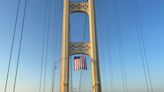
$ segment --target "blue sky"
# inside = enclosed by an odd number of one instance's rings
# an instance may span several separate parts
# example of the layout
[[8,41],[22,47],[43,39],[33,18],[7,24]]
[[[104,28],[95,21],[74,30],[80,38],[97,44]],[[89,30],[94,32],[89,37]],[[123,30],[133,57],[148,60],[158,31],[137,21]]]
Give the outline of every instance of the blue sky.
[[[98,37],[98,41],[100,65],[101,72],[102,86],[103,92],[113,92],[112,83],[111,79],[113,75],[114,82],[114,86],[117,92],[123,92],[123,86],[121,74],[120,60],[119,57],[118,37],[117,33],[120,31],[122,43],[122,48],[126,71],[127,77],[127,82],[128,88],[130,92],[147,92],[146,87],[144,75],[140,53],[139,43],[137,33],[137,28],[136,21],[140,21],[135,19],[135,14],[137,11],[132,7],[134,6],[131,2],[132,0],[95,0],[96,20]],[[43,34],[44,28],[44,19],[45,13],[45,0],[28,0],[24,31],[22,47],[16,90],[16,92],[37,92],[39,87],[40,64],[41,60]],[[150,68],[150,71],[154,92],[164,92],[163,84],[164,86],[164,72],[163,74],[164,66],[164,37],[163,39],[164,29],[164,0],[134,0],[137,2],[140,19],[147,55]],[[11,45],[11,43],[14,25],[16,13],[17,4],[18,0],[0,0],[0,92],[3,92],[5,83],[6,74],[8,63]],[[60,54],[62,23],[62,10],[63,0],[50,0],[51,4],[50,9],[49,25],[48,48],[47,68],[46,85],[46,90],[47,92],[51,90],[51,66],[53,59],[57,60],[60,58]],[[23,14],[24,0],[21,0],[21,4],[20,8],[15,41],[12,59],[10,75],[8,85],[8,92],[11,92],[13,87],[15,70],[18,50],[18,45],[20,37],[21,26]],[[85,15],[77,13],[70,16],[71,20],[71,29],[72,41],[82,41],[83,37],[84,28],[85,22]],[[91,86],[89,58],[88,61],[88,71],[84,71],[82,76],[83,76],[84,89]],[[73,72],[73,86],[78,89],[79,78],[80,72]],[[59,76],[55,75],[56,82],[55,83],[55,87],[57,88]],[[86,41],[90,40],[88,37],[88,25],[86,28]],[[55,74],[59,74],[59,64],[57,64],[58,68],[55,70]],[[55,56],[53,52],[54,43],[55,45]],[[48,24],[46,24],[46,33],[48,30]],[[46,60],[46,57],[43,58]]]

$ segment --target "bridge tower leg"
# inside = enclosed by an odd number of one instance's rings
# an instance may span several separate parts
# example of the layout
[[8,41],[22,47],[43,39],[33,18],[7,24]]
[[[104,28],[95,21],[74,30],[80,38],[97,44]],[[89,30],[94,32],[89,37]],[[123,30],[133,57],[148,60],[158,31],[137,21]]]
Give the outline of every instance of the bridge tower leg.
[[[94,4],[94,0],[89,0],[86,2],[71,2],[68,0],[64,0],[63,17],[63,21],[62,38],[62,57],[61,62],[60,87],[60,92],[69,92],[69,56],[75,54],[85,54],[90,56],[91,60],[92,85],[92,92],[101,92],[101,86],[100,75],[98,53],[97,45],[96,28],[95,17]],[[73,42],[69,42],[69,30],[70,24],[69,26],[70,21],[70,17],[69,17],[71,13],[75,13],[77,12],[82,12],[87,13],[89,17],[90,35],[90,42],[81,42],[77,43]]]

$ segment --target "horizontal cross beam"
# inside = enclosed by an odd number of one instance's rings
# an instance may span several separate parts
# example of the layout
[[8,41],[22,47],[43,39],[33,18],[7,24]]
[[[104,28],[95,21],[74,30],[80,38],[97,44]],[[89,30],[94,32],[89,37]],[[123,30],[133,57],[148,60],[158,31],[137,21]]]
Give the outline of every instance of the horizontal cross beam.
[[81,3],[77,2],[70,2],[69,7],[71,8],[69,8],[71,13],[77,12],[81,12],[88,13],[88,9],[89,5],[88,7],[88,2],[79,2]]
[[70,55],[79,54],[85,54],[90,56],[89,52],[90,54],[90,43],[86,42],[70,42],[69,45],[69,53]]

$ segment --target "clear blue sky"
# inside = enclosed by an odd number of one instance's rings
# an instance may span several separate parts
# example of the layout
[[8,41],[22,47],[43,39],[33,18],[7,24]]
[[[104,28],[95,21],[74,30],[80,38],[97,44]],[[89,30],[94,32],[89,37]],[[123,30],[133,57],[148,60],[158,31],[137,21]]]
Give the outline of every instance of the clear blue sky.
[[[118,40],[117,41],[118,36],[117,34],[119,30],[121,31],[122,41],[122,49],[124,58],[127,77],[127,83],[129,92],[147,92],[146,87],[144,75],[140,53],[139,43],[137,35],[137,27],[135,17],[135,12],[131,0],[95,0],[95,5],[98,37],[99,49],[99,53],[101,73],[102,85],[103,92],[113,92],[112,83],[112,75],[114,78],[114,86],[116,90],[115,92],[123,92],[123,85],[122,81],[119,55]],[[24,31],[22,47],[18,77],[16,89],[16,92],[38,92],[39,84],[40,66],[41,58],[43,33],[44,27],[45,5],[45,0],[28,0]],[[164,81],[164,40],[163,36],[164,36],[164,0],[134,0],[137,2],[138,6],[139,15],[141,20],[142,28],[143,35],[150,68],[150,73],[154,90],[154,92],[164,92],[164,87],[163,89]],[[13,32],[16,13],[17,4],[18,0],[0,0],[0,92],[3,92],[4,88],[9,57],[11,45],[12,36]],[[62,10],[63,0],[50,0],[51,3],[50,14],[49,38],[47,65],[46,88],[47,92],[50,92],[51,82],[51,66],[53,59],[58,60],[60,56],[60,48],[61,44],[60,40],[62,28]],[[25,0],[21,0],[21,4],[20,8],[15,41],[12,59],[10,75],[8,85],[8,92],[12,92],[18,50],[18,46],[20,35],[22,19],[24,3]],[[71,14],[71,29],[72,41],[82,41],[83,35],[82,35],[84,27],[84,14]],[[91,86],[89,58],[88,61],[88,71],[82,72],[83,76],[82,81],[84,89]],[[79,79],[79,72],[73,72],[73,85],[76,89],[78,87]],[[55,47],[59,49],[55,49],[55,55],[53,55],[53,41],[55,41]],[[57,64],[58,68],[54,71],[56,75],[59,71],[59,64]],[[55,80],[56,89],[58,84],[59,80]],[[88,29],[87,31],[86,39],[88,40]],[[55,79],[59,79],[59,76],[55,75]],[[53,35],[55,35],[55,39],[53,39]],[[46,25],[46,31],[48,28]]]

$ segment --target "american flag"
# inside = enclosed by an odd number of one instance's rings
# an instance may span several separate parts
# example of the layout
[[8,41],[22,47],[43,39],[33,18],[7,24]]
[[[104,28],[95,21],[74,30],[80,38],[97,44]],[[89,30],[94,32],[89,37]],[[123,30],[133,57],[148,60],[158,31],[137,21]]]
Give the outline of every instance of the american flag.
[[80,70],[87,70],[87,68],[86,57],[84,56],[75,56],[74,59],[74,69],[75,71]]

